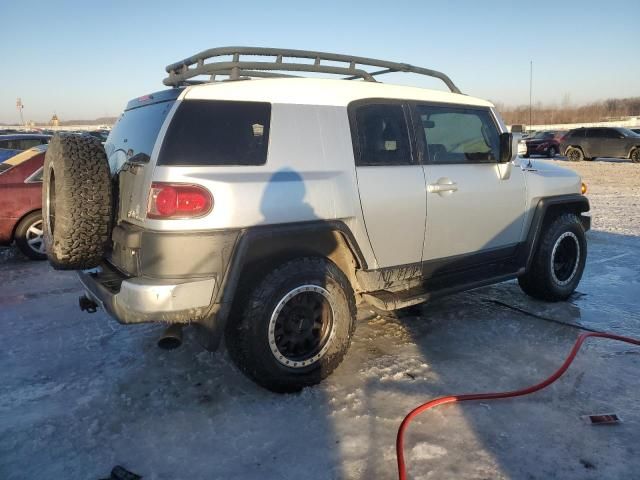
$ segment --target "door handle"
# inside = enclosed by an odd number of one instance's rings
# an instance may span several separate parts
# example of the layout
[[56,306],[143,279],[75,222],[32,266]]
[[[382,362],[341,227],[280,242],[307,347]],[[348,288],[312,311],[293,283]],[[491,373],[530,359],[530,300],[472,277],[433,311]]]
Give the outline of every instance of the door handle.
[[447,193],[445,192],[451,193],[458,190],[458,187],[456,183],[451,181],[447,179],[439,179],[437,183],[433,184],[429,184],[427,187],[427,192],[432,193]]

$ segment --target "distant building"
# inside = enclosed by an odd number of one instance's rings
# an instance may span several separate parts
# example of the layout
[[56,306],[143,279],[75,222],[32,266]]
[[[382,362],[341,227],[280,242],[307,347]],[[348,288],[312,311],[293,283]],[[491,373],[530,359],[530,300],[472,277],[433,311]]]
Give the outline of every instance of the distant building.
[[59,119],[55,113],[54,113],[50,121],[50,126],[57,127],[59,126]]

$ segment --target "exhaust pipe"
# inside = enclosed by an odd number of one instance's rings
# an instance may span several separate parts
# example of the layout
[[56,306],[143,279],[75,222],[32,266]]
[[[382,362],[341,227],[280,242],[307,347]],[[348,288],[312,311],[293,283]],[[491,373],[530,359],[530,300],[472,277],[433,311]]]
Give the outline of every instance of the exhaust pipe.
[[182,331],[184,326],[180,324],[170,324],[165,330],[158,340],[157,344],[159,348],[166,350],[172,350],[177,348],[181,346],[183,337]]

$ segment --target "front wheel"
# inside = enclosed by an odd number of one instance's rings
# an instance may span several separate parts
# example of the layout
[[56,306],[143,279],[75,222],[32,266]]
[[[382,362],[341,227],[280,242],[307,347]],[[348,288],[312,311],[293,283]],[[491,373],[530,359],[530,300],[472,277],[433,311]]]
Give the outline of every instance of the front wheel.
[[554,158],[557,154],[558,153],[555,147],[551,146],[553,147],[550,147],[547,153],[549,159],[550,158]]
[[640,148],[635,148],[631,153],[630,158],[633,163],[640,163]]
[[232,318],[226,332],[226,341],[230,355],[238,367],[250,378],[265,388],[277,392],[293,392],[318,383],[328,376],[341,362],[348,349],[355,327],[356,312],[354,295],[348,280],[342,271],[330,261],[322,258],[304,257],[287,262],[273,270],[247,292],[245,299],[241,300],[241,315],[235,322]]
[[519,285],[525,293],[535,298],[548,301],[554,301],[565,300],[575,291],[583,273],[586,261],[587,245],[584,228],[577,215],[567,213],[559,216],[548,225],[542,234],[540,241],[531,263],[530,267],[526,273],[518,278]]

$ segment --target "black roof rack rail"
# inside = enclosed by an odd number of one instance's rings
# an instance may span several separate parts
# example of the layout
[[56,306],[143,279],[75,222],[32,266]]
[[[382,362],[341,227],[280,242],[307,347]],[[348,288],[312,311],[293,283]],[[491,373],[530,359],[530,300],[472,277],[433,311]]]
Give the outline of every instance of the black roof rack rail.
[[[228,76],[230,80],[236,80],[253,77],[292,77],[279,72],[306,72],[342,75],[346,80],[361,79],[368,81],[376,81],[374,77],[385,73],[400,72],[414,73],[441,79],[453,93],[461,93],[448,76],[441,72],[407,64],[347,55],[303,50],[256,47],[220,47],[206,50],[180,61],[167,66],[166,71],[169,75],[162,81],[165,85],[174,87],[202,82],[190,79],[202,75],[210,75],[210,81],[215,82],[218,75]],[[275,57],[275,60],[265,61],[242,61],[240,55],[253,56]],[[208,61],[214,57],[232,56],[231,61],[221,60]],[[343,66],[322,64],[323,61],[345,63]],[[370,72],[361,67],[375,67],[383,69]],[[313,59],[313,63],[295,62],[300,59]]]

